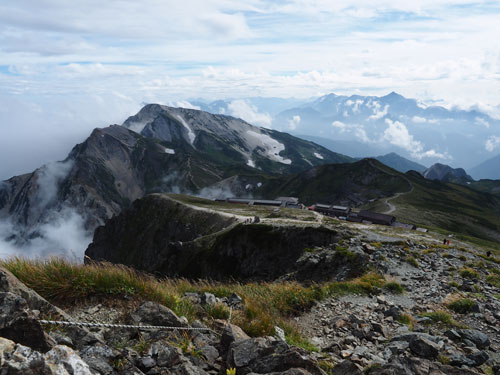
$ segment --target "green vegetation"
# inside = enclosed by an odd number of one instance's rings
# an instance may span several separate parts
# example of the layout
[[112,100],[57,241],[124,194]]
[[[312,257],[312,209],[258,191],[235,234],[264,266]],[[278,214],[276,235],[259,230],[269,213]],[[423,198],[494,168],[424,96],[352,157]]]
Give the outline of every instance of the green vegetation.
[[437,360],[444,365],[449,365],[450,363],[450,358],[448,356],[444,355],[443,356],[442,354],[438,356]]
[[411,315],[404,313],[396,320],[401,323],[409,326],[409,330],[412,331],[413,331],[415,322],[415,320]]
[[53,302],[72,303],[96,296],[107,296],[113,298],[131,297],[137,300],[151,300],[167,306],[180,316],[186,316],[189,320],[203,319],[209,323],[211,319],[227,319],[229,312],[226,305],[216,304],[205,309],[195,305],[183,297],[186,292],[208,292],[220,297],[229,296],[233,293],[240,295],[244,302],[244,309],[233,311],[232,321],[252,336],[273,335],[275,325],[282,327],[289,342],[309,350],[315,350],[314,346],[300,336],[292,318],[311,307],[314,302],[331,296],[353,294],[367,295],[386,285],[391,289],[400,290],[396,283],[386,281],[383,275],[371,272],[350,281],[330,282],[305,286],[295,282],[285,282],[221,283],[205,281],[191,281],[184,279],[166,279],[160,280],[127,267],[105,263],[84,265],[57,258],[42,260],[29,260],[18,258],[1,261],[0,265],[8,269],[21,281],[47,299]]
[[371,242],[370,245],[378,249],[382,247],[383,244],[380,242]]
[[461,325],[456,322],[449,313],[441,310],[439,311],[431,312],[427,313],[423,313],[421,316],[430,318],[431,319],[433,324],[437,324],[448,327],[461,327]]
[[460,298],[451,302],[446,305],[449,309],[455,312],[462,314],[466,314],[472,312],[476,309],[477,305],[475,301],[471,299],[467,298]]
[[389,281],[391,282],[387,282],[383,285],[383,289],[384,289],[394,294],[403,294],[405,290],[403,286],[397,282],[393,281]]
[[496,274],[491,274],[486,277],[486,282],[500,289],[500,275]]
[[461,277],[473,280],[478,280],[480,277],[478,273],[479,272],[477,272],[471,268],[463,268],[459,270],[459,273]]
[[460,285],[456,282],[454,281],[450,281],[448,284],[450,287],[459,288]]
[[414,256],[410,256],[406,257],[405,261],[409,264],[416,268],[420,268],[418,267],[420,266],[418,262]]

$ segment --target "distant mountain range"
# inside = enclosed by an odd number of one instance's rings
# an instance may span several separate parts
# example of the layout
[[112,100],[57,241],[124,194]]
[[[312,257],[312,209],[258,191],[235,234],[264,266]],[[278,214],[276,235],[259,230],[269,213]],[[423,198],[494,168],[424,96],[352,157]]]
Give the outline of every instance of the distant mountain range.
[[447,164],[455,168],[460,167],[470,171],[471,175],[476,178],[497,178],[500,174],[500,164],[479,168],[480,164],[500,153],[500,121],[478,110],[447,109],[439,106],[428,106],[413,99],[406,98],[393,92],[383,97],[354,95],[346,96],[331,94],[308,100],[266,98],[250,98],[242,100],[226,100],[209,103],[199,102],[194,103],[200,108],[213,113],[223,113],[249,120],[260,121],[261,125],[304,137],[324,146],[352,157],[367,157],[395,152],[405,158],[423,165],[431,165],[435,163]]
[[476,179],[500,179],[500,154],[493,157],[468,170],[471,176]]

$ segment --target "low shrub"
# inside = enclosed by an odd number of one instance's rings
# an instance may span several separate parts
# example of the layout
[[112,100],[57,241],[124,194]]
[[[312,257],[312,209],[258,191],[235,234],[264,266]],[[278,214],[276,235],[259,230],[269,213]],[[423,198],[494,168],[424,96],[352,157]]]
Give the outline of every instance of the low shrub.
[[383,289],[384,289],[394,294],[403,294],[405,290],[403,286],[397,282],[393,281],[389,281],[391,282],[387,282],[383,285]]
[[500,275],[495,274],[491,274],[486,277],[486,282],[491,285],[495,286],[495,287],[500,289]]
[[451,302],[446,305],[449,309],[455,312],[462,314],[466,314],[475,311],[477,307],[477,305],[475,301],[471,299],[467,298],[460,298],[453,301]]
[[405,260],[406,262],[416,268],[419,268],[420,265],[419,264],[415,257],[412,256],[408,256]]
[[461,277],[473,280],[477,280],[480,278],[479,273],[471,268],[463,268],[459,270],[459,274]]
[[421,314],[421,316],[430,318],[434,324],[439,324],[445,326],[452,327],[456,327],[460,326],[453,318],[450,314],[444,311],[440,310],[438,311],[426,313]]

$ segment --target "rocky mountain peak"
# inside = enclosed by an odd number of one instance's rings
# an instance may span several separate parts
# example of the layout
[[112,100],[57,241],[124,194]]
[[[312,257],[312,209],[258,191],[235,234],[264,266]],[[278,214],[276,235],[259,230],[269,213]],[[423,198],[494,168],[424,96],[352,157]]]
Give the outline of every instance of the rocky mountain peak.
[[467,174],[463,168],[453,168],[447,165],[439,163],[436,163],[423,172],[423,176],[428,179],[441,181],[445,182],[449,182],[462,183],[473,181],[472,177]]

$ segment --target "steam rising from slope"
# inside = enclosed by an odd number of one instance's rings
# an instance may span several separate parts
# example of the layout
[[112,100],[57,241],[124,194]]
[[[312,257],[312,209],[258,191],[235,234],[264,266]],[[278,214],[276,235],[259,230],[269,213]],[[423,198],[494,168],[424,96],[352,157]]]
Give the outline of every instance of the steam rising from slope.
[[36,193],[35,204],[30,208],[34,217],[38,217],[39,223],[28,229],[21,225],[17,225],[8,220],[0,221],[0,258],[8,256],[39,257],[44,257],[55,255],[70,257],[81,261],[85,250],[91,240],[91,233],[85,230],[85,219],[73,209],[65,206],[55,206],[60,184],[67,176],[73,166],[73,160],[63,162],[55,162],[44,165],[36,173],[38,189]]
[[[21,256],[30,258],[47,257],[53,255],[63,256],[79,261],[83,261],[84,252],[92,239],[91,234],[84,229],[84,218],[74,210],[69,208],[64,208],[58,212],[53,212],[49,215],[50,219],[46,222],[38,225],[28,233],[20,226],[15,226],[9,220],[0,221],[0,258],[4,258],[10,256]],[[30,237],[35,234],[40,236],[32,238]]]

